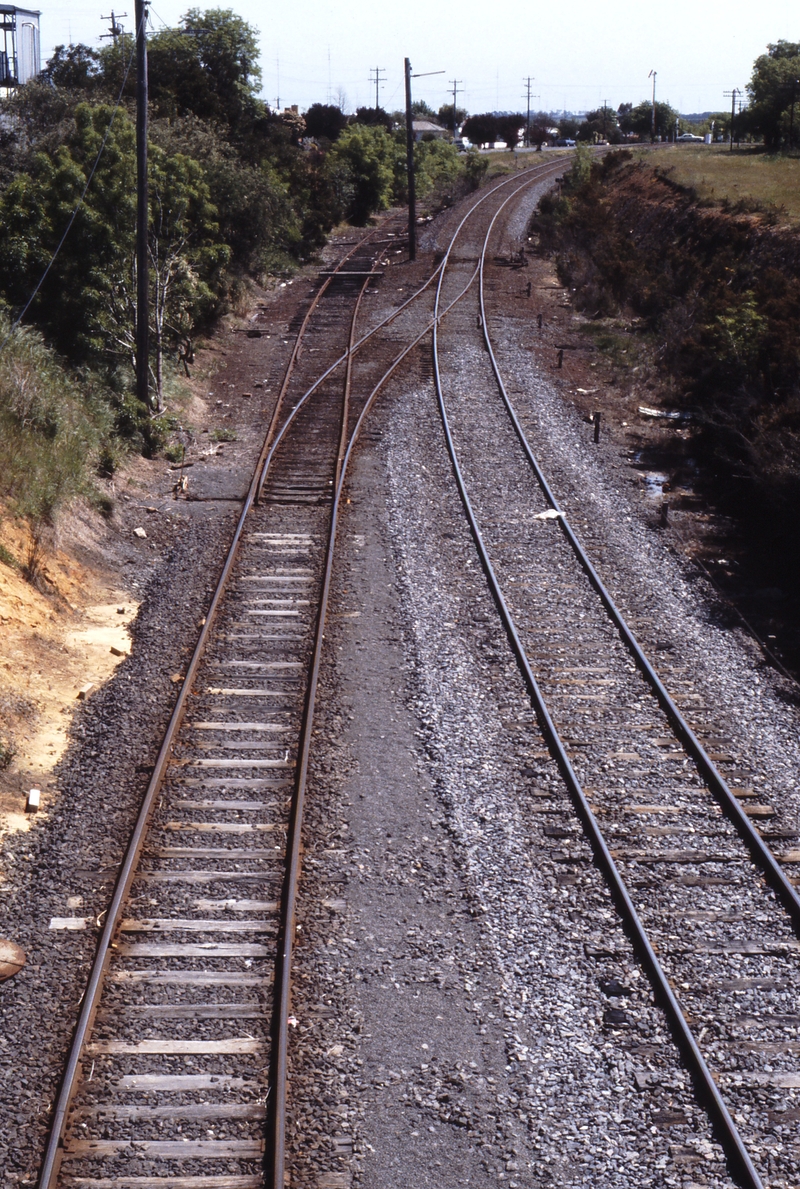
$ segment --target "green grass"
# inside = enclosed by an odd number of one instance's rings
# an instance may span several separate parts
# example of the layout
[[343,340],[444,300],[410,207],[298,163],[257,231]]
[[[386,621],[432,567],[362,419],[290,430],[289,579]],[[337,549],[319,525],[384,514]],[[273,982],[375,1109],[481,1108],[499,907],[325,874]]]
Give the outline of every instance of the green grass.
[[701,200],[715,202],[726,201],[733,206],[751,199],[766,208],[777,208],[790,222],[800,221],[800,158],[768,155],[760,148],[734,148],[733,152],[726,146],[719,145],[709,146],[696,144],[677,146],[655,156],[654,162],[679,184],[694,188]]

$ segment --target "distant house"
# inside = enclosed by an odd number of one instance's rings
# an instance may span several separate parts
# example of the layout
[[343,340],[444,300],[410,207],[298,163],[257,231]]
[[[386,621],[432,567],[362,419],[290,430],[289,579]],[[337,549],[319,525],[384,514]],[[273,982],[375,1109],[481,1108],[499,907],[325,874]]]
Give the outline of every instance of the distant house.
[[412,121],[413,134],[415,141],[421,141],[424,139],[443,139],[449,136],[449,132],[439,124],[429,120],[421,119],[416,119]]

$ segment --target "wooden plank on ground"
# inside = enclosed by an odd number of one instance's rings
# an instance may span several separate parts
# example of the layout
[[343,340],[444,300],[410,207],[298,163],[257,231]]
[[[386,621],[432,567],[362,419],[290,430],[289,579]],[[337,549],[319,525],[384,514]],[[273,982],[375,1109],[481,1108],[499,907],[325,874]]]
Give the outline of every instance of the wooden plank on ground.
[[284,733],[290,729],[289,725],[263,722],[242,722],[226,720],[228,721],[203,721],[187,724],[188,728],[195,730],[229,732],[248,731],[274,733]]
[[243,1139],[166,1141],[156,1140],[97,1140],[76,1138],[67,1141],[66,1154],[71,1157],[90,1158],[102,1158],[124,1156],[139,1158],[185,1159],[257,1159],[264,1154],[264,1141]]
[[247,1089],[255,1091],[259,1089],[259,1083],[241,1077],[215,1074],[134,1074],[121,1076],[114,1084],[116,1089],[122,1091],[149,1092],[193,1092],[206,1089],[223,1089],[238,1090]]
[[261,1121],[265,1115],[265,1105],[256,1102],[243,1104],[237,1103],[203,1103],[173,1104],[165,1106],[125,1105],[96,1106],[78,1108],[75,1112],[75,1117],[82,1119],[94,1118],[104,1121],[132,1121],[162,1118],[175,1119],[235,1119]]
[[250,1038],[229,1038],[221,1040],[197,1040],[159,1038],[133,1042],[113,1040],[89,1042],[86,1046],[86,1052],[94,1056],[106,1055],[197,1054],[209,1055],[216,1054],[249,1054],[263,1052],[264,1046],[262,1041]]
[[272,971],[262,976],[236,971],[153,970],[112,970],[107,977],[116,982],[144,983],[158,985],[227,986],[243,987],[252,986],[268,986],[274,981]]
[[148,942],[143,943],[120,944],[116,952],[123,956],[134,958],[151,957],[155,958],[168,957],[178,958],[193,957],[252,957],[264,958],[272,956],[272,950],[266,946],[242,943],[170,943]]
[[187,870],[182,872],[138,872],[135,878],[143,882],[156,883],[209,883],[248,880],[266,881],[272,877],[262,872],[236,872],[212,870],[200,871]]
[[239,835],[260,832],[273,832],[275,828],[274,824],[268,823],[244,823],[204,822],[190,821],[185,823],[179,822],[167,822],[160,828],[173,832],[219,833]]
[[115,1021],[121,1018],[182,1019],[264,1019],[267,1008],[256,1002],[241,1003],[195,1004],[147,1004],[106,1009],[99,1010],[97,1018],[102,1021]]
[[199,1176],[180,1176],[158,1177],[147,1176],[135,1177],[94,1178],[63,1176],[64,1189],[263,1189],[263,1177],[259,1175],[247,1175]]
[[270,932],[275,926],[275,921],[241,920],[183,919],[175,918],[146,918],[144,919],[124,919],[119,927],[123,933],[132,933],[173,931],[255,933]]
[[279,858],[281,852],[276,848],[270,848],[258,849],[183,847],[157,847],[148,852],[162,858],[179,858],[188,857],[211,858],[221,858],[236,861],[250,859]]

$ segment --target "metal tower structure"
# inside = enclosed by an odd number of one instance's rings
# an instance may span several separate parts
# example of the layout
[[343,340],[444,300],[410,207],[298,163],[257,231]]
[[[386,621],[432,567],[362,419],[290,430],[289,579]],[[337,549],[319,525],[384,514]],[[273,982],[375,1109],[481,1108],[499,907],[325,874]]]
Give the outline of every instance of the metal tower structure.
[[40,12],[0,3],[0,91],[6,92],[35,78],[40,72],[40,31],[39,24]]

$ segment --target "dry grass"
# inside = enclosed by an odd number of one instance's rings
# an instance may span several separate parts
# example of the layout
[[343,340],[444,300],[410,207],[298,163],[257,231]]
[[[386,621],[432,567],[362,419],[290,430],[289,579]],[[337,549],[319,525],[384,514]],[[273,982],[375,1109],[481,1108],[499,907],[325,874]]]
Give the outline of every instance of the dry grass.
[[742,148],[731,152],[727,146],[684,145],[674,147],[657,155],[657,162],[678,183],[695,188],[701,200],[720,202],[726,199],[733,206],[741,200],[752,199],[766,207],[777,208],[791,222],[800,222],[800,159],[767,155],[760,149]]

